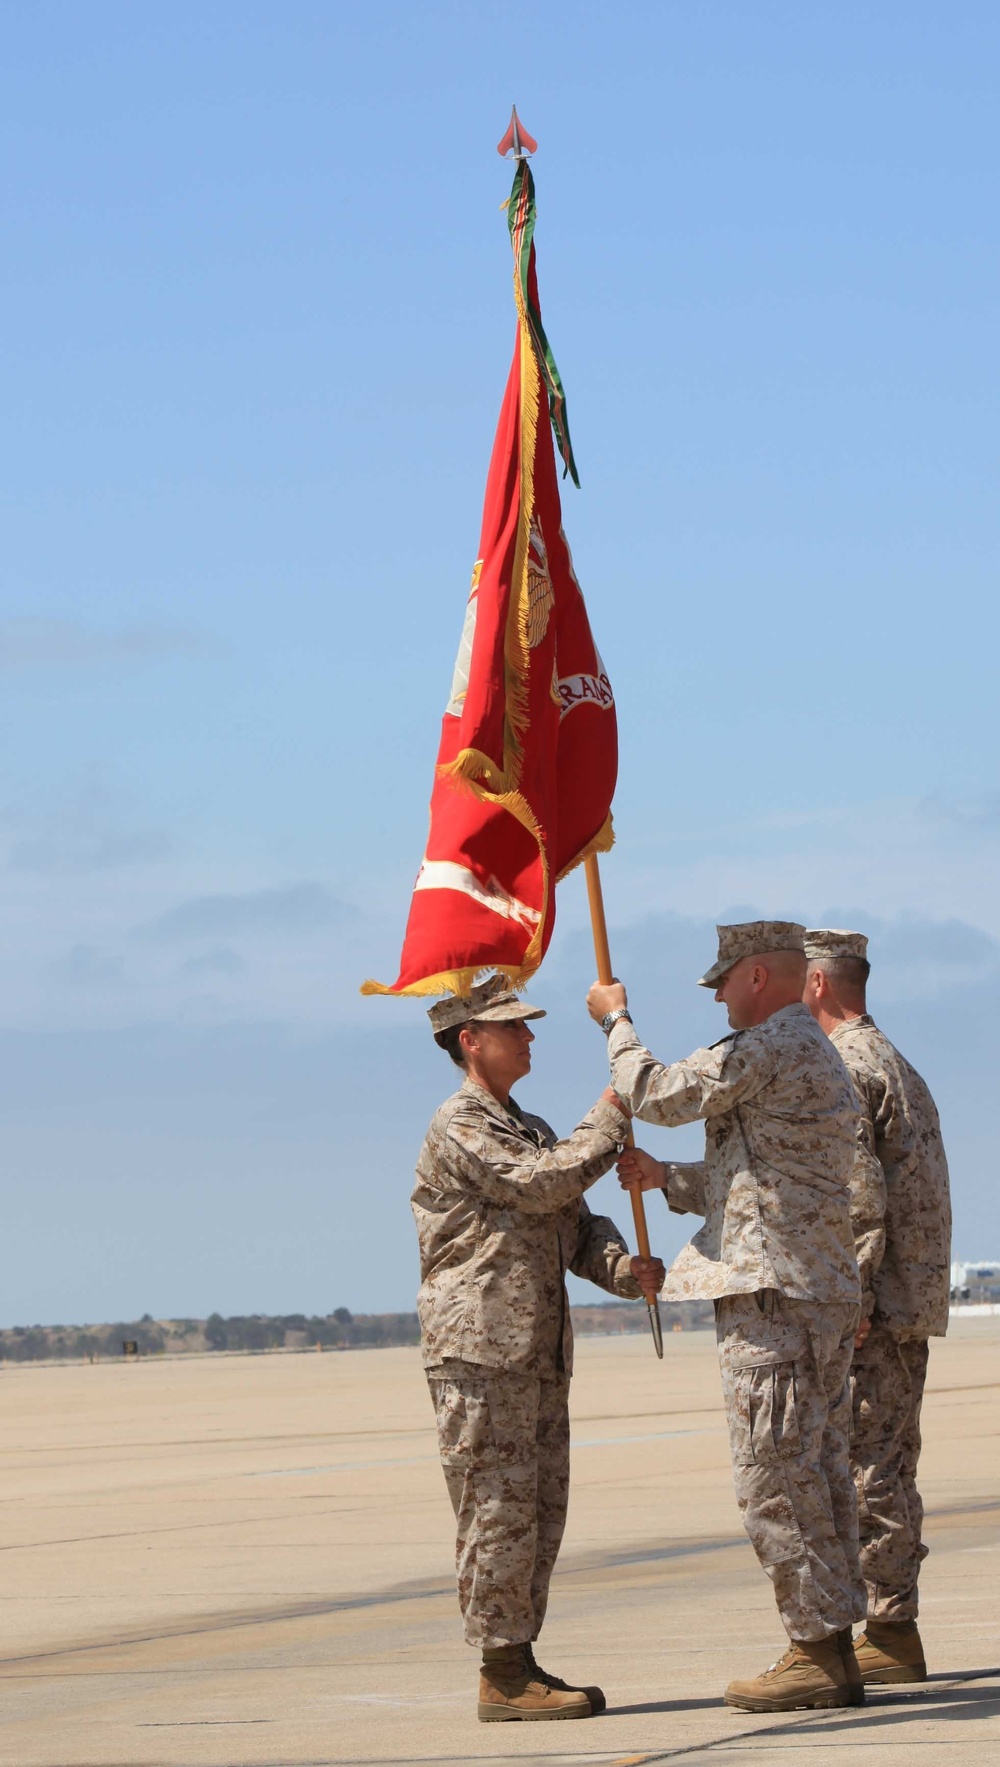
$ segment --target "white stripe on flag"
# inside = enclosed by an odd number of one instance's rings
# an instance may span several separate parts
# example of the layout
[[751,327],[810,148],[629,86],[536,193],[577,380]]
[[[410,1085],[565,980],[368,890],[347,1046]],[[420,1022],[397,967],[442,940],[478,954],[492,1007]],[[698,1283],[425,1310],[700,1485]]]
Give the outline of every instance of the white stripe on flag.
[[542,914],[512,896],[493,876],[486,885],[467,868],[453,861],[434,861],[424,860],[414,886],[414,891],[432,889],[452,889],[468,895],[484,907],[504,918],[532,928],[539,923]]

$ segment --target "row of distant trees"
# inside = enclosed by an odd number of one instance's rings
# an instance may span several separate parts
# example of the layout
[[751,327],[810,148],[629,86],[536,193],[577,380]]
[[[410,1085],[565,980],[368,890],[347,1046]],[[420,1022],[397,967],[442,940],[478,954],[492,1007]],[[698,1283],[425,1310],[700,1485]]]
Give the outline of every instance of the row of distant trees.
[[169,1330],[146,1314],[139,1322],[120,1322],[88,1327],[41,1326],[9,1328],[0,1332],[0,1356],[9,1362],[60,1359],[77,1359],[121,1357],[124,1342],[134,1342],[139,1354],[161,1353],[168,1347],[179,1350],[194,1346],[185,1341],[200,1337],[202,1321],[180,1320],[170,1322]]
[[237,1316],[225,1318],[214,1312],[204,1324],[205,1345],[211,1350],[250,1351],[309,1345],[338,1348],[406,1345],[419,1343],[419,1325],[416,1313],[354,1316],[345,1308],[338,1308],[329,1316],[307,1316],[300,1314],[281,1316]]
[[[224,1317],[216,1311],[206,1320],[155,1321],[148,1313],[138,1322],[123,1322],[93,1327],[17,1327],[0,1331],[0,1357],[9,1362],[63,1359],[120,1359],[125,1351],[143,1356],[192,1352],[258,1352],[278,1349],[387,1347],[419,1344],[420,1337],[417,1313],[357,1315],[340,1306],[328,1315],[257,1315]],[[645,1310],[632,1303],[610,1303],[573,1309],[576,1326],[582,1333],[648,1330]],[[711,1303],[685,1303],[664,1308],[664,1322],[689,1329],[712,1322]]]
[[307,1316],[300,1313],[282,1316],[255,1315],[226,1317],[214,1312],[206,1321],[193,1319],[157,1321],[147,1314],[139,1321],[86,1327],[64,1326],[15,1327],[0,1331],[0,1357],[9,1362],[63,1359],[120,1359],[126,1347],[139,1356],[197,1351],[252,1351],[319,1346],[325,1348],[384,1347],[419,1343],[419,1326],[416,1313],[356,1316],[341,1306],[328,1316]]

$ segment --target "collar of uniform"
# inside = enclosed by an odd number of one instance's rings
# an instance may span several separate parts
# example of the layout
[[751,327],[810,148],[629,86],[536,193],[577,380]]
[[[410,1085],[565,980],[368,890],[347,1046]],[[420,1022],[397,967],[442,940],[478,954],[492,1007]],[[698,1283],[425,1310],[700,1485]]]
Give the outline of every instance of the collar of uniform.
[[500,1116],[506,1123],[513,1123],[517,1126],[530,1132],[516,1103],[511,1099],[512,1110],[505,1106],[489,1090],[467,1076],[462,1083],[461,1092],[469,1095],[477,1102],[484,1106],[491,1114]]
[[866,1013],[859,1015],[854,1015],[836,1024],[828,1034],[832,1042],[836,1042],[840,1036],[851,1030],[860,1026],[873,1027],[875,1022],[870,1014]]
[[757,1025],[732,1029],[714,1043],[707,1047],[713,1049],[718,1048],[727,1043],[735,1043],[738,1038],[764,1031],[777,1020],[788,1015],[795,1017],[813,1017],[803,1002],[793,1002],[787,1006],[779,1009]]
[[[745,1036],[755,1031],[763,1031],[780,1019],[784,1019],[790,1016],[794,1018],[813,1017],[803,1002],[794,1002],[777,1010],[757,1025],[731,1030],[728,1034],[728,1038],[734,1039],[741,1036]],[[727,1037],[719,1038],[719,1043],[727,1042]]]

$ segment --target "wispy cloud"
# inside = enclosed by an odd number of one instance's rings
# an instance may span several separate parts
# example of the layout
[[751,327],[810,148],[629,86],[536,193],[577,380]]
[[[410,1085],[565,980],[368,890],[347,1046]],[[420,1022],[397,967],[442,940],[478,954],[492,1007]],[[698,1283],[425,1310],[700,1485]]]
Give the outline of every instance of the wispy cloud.
[[336,897],[327,886],[316,882],[303,883],[239,894],[201,895],[180,904],[138,929],[140,937],[157,942],[188,941],[201,938],[225,938],[248,932],[312,933],[341,924],[355,917],[356,910]]
[[989,792],[974,798],[962,800],[950,798],[943,794],[933,794],[920,801],[919,808],[921,815],[929,821],[955,825],[968,829],[1000,829],[1000,792]]
[[832,909],[822,924],[853,926],[868,933],[873,954],[877,952],[879,961],[902,970],[929,964],[958,969],[990,969],[1000,961],[1000,942],[981,928],[957,918],[940,920],[905,914],[889,920],[878,919],[859,910]]
[[233,976],[240,974],[245,968],[244,961],[238,952],[229,947],[217,947],[188,959],[179,966],[179,972],[182,976],[199,978],[208,975]]
[[120,983],[122,976],[121,964],[117,958],[91,945],[78,943],[51,965],[52,974],[61,982],[79,988],[102,988]]
[[[983,929],[963,920],[904,915],[883,919],[859,907],[836,907],[808,916],[794,900],[779,906],[780,914],[816,926],[851,927],[867,934],[872,965],[871,997],[874,1001],[921,1002],[942,999],[966,987],[982,983],[1000,971],[1000,942]],[[675,1010],[679,1001],[685,1022],[696,1021],[701,1031],[711,1031],[718,1009],[708,1010],[711,994],[694,989],[695,979],[714,958],[716,946],[715,924],[699,918],[661,912],[612,926],[612,946],[617,972],[644,1002],[656,1002],[656,1011]],[[589,976],[591,964],[588,935],[577,931],[564,940],[546,971],[546,982],[559,992],[580,993],[582,976]],[[771,916],[773,910],[751,902],[719,915],[722,922]]]
[[2,816],[10,842],[6,856],[7,870],[54,876],[103,871],[157,863],[172,855],[173,844],[164,831],[134,822],[130,806],[102,781],[84,777],[63,791],[60,799],[45,805],[23,803],[9,806]]
[[21,615],[0,620],[0,668],[138,664],[178,657],[197,657],[214,654],[216,647],[208,636],[187,628],[146,625],[104,631],[71,620]]
[[8,851],[8,864],[11,869],[44,874],[53,874],[95,871],[158,861],[170,853],[170,841],[165,834],[152,830],[129,831],[69,825],[17,840]]

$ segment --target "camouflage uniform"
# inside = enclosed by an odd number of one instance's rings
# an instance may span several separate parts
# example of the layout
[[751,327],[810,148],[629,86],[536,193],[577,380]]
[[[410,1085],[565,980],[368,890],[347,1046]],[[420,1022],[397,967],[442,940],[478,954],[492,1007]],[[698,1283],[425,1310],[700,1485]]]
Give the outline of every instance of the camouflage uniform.
[[859,1138],[857,1101],[844,1065],[804,1005],[789,1005],[753,1029],[739,1031],[669,1067],[654,1060],[626,1019],[615,1024],[608,1037],[613,1086],[643,1121],[670,1126],[706,1119],[706,1158],[694,1164],[666,1163],[666,1197],[672,1211],[703,1213],[706,1225],[673,1263],[663,1294],[670,1299],[713,1298],[737,1495],[747,1532],[772,1582],[783,1622],[795,1641],[821,1640],[864,1616],[864,1590],[857,1559],[857,1512],[851,1494],[847,1447],[848,1379],[861,1287],[851,1227],[849,1188],[856,1161],[871,1161]]
[[817,1640],[839,1630],[858,1609],[857,1504],[849,1464],[850,1387],[847,1379],[858,1315],[854,1304],[794,1300],[771,1290],[726,1296],[717,1303],[721,1370],[738,1502],[753,1548],[773,1583],[777,1604],[788,1633],[795,1640]]
[[592,1215],[581,1194],[613,1166],[626,1136],[625,1118],[609,1103],[599,1102],[568,1139],[558,1142],[547,1122],[500,1101],[469,1079],[435,1114],[420,1155],[412,1204],[419,1237],[422,1280],[418,1301],[425,1368],[437,1419],[441,1458],[458,1525],[456,1556],[460,1600],[468,1643],[493,1648],[534,1641],[544,1619],[549,1583],[564,1529],[569,1485],[568,1389],[572,1366],[572,1331],[563,1275],[568,1269],[620,1297],[639,1296],[627,1246],[610,1219]]
[[426,1371],[436,1415],[442,1464],[457,1522],[456,1565],[459,1599],[468,1643],[490,1647],[536,1640],[545,1617],[549,1584],[565,1526],[569,1486],[568,1374],[554,1369],[549,1378],[450,1359]]
[[867,1585],[869,1617],[894,1623],[917,1617],[919,1566],[928,1551],[921,1539],[923,1508],[915,1480],[920,1447],[920,1412],[928,1359],[928,1336],[945,1335],[948,1321],[951,1214],[948,1170],[937,1111],[925,1082],[884,1036],[867,1013],[844,1021],[829,1034],[851,1075],[861,1103],[863,1129],[885,1177],[885,1254],[869,1274],[871,1334],[854,1359],[852,1461],[860,1512],[861,1563]]

